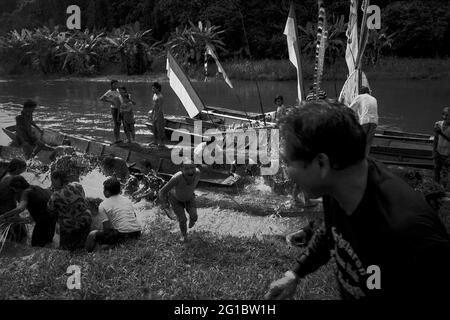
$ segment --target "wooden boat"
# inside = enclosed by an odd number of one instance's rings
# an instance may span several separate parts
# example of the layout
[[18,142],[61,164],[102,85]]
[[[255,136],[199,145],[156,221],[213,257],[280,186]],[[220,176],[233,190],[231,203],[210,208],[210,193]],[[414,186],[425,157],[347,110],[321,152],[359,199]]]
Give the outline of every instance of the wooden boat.
[[[383,162],[389,165],[394,165],[415,167],[419,168],[432,169],[434,165],[432,147],[433,141],[433,137],[428,135],[423,134],[389,130],[377,130],[374,137],[370,153],[370,156]],[[181,133],[181,129],[188,131],[192,138],[197,137],[203,138],[203,133],[209,129],[216,129],[220,130],[225,134],[227,131],[225,125],[215,125],[207,121],[202,121],[202,134],[194,132],[194,121],[197,120],[186,117],[167,117],[166,126],[166,135],[169,140],[173,133],[177,132]],[[152,123],[145,124],[152,129]],[[232,114],[234,110],[229,110],[228,114]],[[222,123],[226,122],[224,118]],[[215,116],[220,117],[217,113]]]
[[[111,146],[105,143],[87,139],[73,135],[69,135],[49,129],[45,129],[42,138],[43,142],[51,146],[57,146],[61,145],[64,139],[70,140],[73,147],[82,153],[89,154],[100,157],[110,155],[122,158],[128,163],[136,163],[136,167],[140,167],[141,160],[148,160],[157,173],[165,178],[170,178],[172,175],[180,170],[180,166],[174,164],[171,160],[171,152],[175,145],[168,145],[164,148],[150,148],[144,147],[138,144],[120,144]],[[225,187],[232,187],[239,179],[239,177],[231,176],[225,171],[215,170],[208,168],[202,171],[202,177],[199,184],[206,186]],[[12,140],[12,147],[0,146],[0,156],[4,156],[15,152],[18,157],[21,153],[21,149],[16,147],[17,140],[15,132],[15,125],[2,129]],[[37,158],[45,163],[50,163],[49,157],[52,152],[44,151],[40,151]]]

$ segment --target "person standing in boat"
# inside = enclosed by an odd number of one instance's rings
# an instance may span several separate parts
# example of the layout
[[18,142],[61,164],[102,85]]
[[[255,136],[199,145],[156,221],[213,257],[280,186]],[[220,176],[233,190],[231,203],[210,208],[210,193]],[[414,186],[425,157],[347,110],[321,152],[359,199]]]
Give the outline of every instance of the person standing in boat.
[[118,90],[119,84],[118,80],[111,80],[110,85],[111,88],[104,94],[98,99],[101,101],[110,103],[111,112],[113,123],[115,142],[112,144],[121,143],[120,136],[120,125],[121,127],[120,110],[121,98],[120,94]]
[[135,142],[135,125],[134,127],[135,121],[133,111],[133,107],[136,103],[131,100],[131,96],[127,91],[126,87],[120,87],[119,90],[121,97],[120,116],[122,120],[124,129],[127,139],[128,143],[132,143]]
[[376,128],[378,124],[378,113],[377,100],[371,94],[369,87],[361,86],[359,94],[353,101],[349,107],[358,115],[360,123],[362,126],[366,135],[366,155],[369,154]]
[[274,122],[276,122],[287,113],[287,109],[289,109],[284,105],[284,101],[283,96],[279,95],[277,95],[274,100],[275,105],[276,109],[275,115]]
[[38,138],[31,127],[33,127],[38,130],[41,136],[43,134],[43,130],[37,126],[33,119],[33,113],[37,106],[36,102],[32,100],[28,100],[23,104],[23,109],[20,115],[16,116],[16,133],[19,146],[21,146],[24,152],[26,159],[30,159],[34,157],[39,151],[44,150],[48,150],[52,152],[53,148],[46,146],[39,136]]
[[165,134],[165,122],[163,108],[163,96],[161,92],[162,89],[160,84],[158,82],[154,82],[152,86],[153,96],[152,100],[153,102],[153,109],[149,113],[149,120],[152,122],[153,126],[154,143],[158,145],[158,146],[162,146],[164,142]]
[[[442,120],[435,123],[434,128],[435,135],[434,136],[433,150],[434,164],[434,180],[438,183],[442,183],[445,189],[448,183],[448,176],[450,164],[449,158],[450,154],[450,113],[449,115],[450,107],[444,107],[442,113]],[[441,174],[443,173],[445,180],[441,182]]]

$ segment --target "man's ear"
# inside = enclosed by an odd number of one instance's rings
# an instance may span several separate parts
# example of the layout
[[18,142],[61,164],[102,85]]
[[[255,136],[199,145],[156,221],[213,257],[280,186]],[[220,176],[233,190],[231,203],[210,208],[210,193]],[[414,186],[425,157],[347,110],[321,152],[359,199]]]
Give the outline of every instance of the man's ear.
[[327,155],[323,153],[319,153],[316,157],[317,163],[319,167],[321,174],[321,178],[325,178],[328,174],[331,168],[329,159]]

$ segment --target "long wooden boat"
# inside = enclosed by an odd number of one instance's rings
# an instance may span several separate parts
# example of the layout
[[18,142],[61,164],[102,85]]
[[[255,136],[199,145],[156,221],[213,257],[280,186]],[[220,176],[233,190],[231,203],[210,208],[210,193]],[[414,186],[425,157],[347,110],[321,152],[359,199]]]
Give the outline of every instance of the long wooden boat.
[[[150,148],[144,147],[138,144],[129,144],[109,145],[105,143],[87,139],[85,138],[66,134],[49,129],[43,129],[42,141],[51,146],[57,146],[61,145],[64,139],[70,140],[73,147],[82,153],[89,154],[100,157],[110,155],[122,158],[128,163],[137,163],[136,167],[140,167],[141,160],[148,160],[159,175],[165,178],[170,178],[172,175],[180,170],[180,166],[173,164],[170,157],[171,152],[175,145],[166,145],[166,148]],[[199,183],[204,186],[227,187],[233,186],[240,178],[230,175],[225,171],[215,170],[210,167],[202,171],[202,177]],[[20,157],[21,149],[4,146],[0,146],[0,156],[5,156],[14,152]],[[12,140],[12,146],[16,142],[15,125],[2,129]],[[37,158],[45,163],[50,163],[49,157],[52,152],[44,151],[40,151]]]
[[[432,169],[434,165],[432,147],[434,137],[423,134],[380,129],[376,131],[370,153],[371,156],[389,165],[395,165],[415,167],[419,168]],[[169,140],[173,134],[182,130],[187,130],[193,139],[196,136],[202,138],[206,130],[211,129],[217,129],[225,133],[227,132],[227,126],[214,124],[205,120],[202,121],[202,133],[194,132],[194,122],[199,120],[186,117],[166,117],[166,135]],[[153,128],[151,123],[145,123],[149,128]],[[229,115],[233,114],[234,110],[228,110]],[[219,114],[215,114],[215,118],[219,118]],[[223,118],[223,123],[225,123],[226,118]],[[237,113],[232,117],[238,117]]]

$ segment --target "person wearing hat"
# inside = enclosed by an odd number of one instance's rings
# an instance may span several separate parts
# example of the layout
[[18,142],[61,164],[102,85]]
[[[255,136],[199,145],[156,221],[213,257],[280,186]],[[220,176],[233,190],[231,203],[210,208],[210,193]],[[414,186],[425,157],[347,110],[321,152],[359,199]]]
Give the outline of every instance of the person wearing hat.
[[52,152],[53,148],[46,146],[38,136],[33,132],[32,127],[36,128],[41,135],[43,134],[43,130],[37,126],[33,119],[33,113],[37,106],[36,102],[32,100],[28,100],[23,104],[23,109],[20,115],[16,116],[16,133],[19,146],[21,146],[24,152],[26,159],[33,158],[39,151],[44,150],[48,150]]

